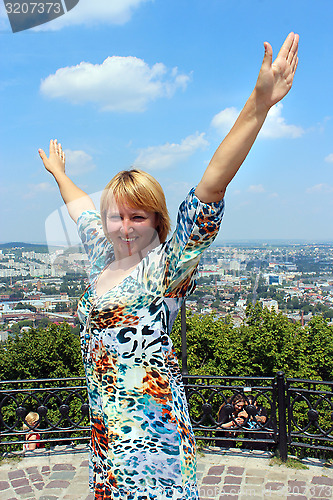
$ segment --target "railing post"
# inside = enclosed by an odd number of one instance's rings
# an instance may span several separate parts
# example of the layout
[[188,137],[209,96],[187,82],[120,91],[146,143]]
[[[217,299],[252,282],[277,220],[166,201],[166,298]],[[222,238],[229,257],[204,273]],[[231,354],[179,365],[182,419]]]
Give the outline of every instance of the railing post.
[[280,457],[283,462],[287,461],[288,451],[287,433],[286,416],[286,389],[285,376],[284,372],[281,371],[277,373],[277,381],[278,403],[278,433],[279,437],[278,448]]
[[181,340],[182,362],[182,374],[183,382],[185,386],[185,392],[187,397],[187,390],[186,385],[188,382],[188,380],[186,376],[188,375],[187,354],[187,347],[186,324],[186,305],[185,300],[184,300],[181,306]]

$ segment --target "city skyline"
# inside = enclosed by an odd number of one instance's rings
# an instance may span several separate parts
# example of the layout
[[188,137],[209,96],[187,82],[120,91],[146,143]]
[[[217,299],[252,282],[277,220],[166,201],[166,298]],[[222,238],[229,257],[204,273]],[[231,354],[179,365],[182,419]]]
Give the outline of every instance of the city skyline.
[[[331,27],[333,4],[328,0],[315,4],[309,1],[281,2],[267,6],[260,0],[234,2],[211,0],[191,0],[191,7],[185,0],[98,0],[92,5],[86,0],[82,1],[69,13],[36,29],[12,34],[2,4],[0,11],[0,34],[2,43],[0,88],[2,113],[5,118],[1,126],[1,224],[0,241],[46,242],[45,222],[55,213],[63,213],[60,196],[53,178],[44,170],[37,151],[39,147],[47,150],[49,139],[58,138],[67,153],[68,174],[88,193],[98,193],[116,172],[134,165],[145,169],[158,179],[165,191],[172,221],[176,218],[177,207],[190,188],[198,182],[214,151],[229,129],[253,88],[263,55],[263,42],[267,40],[273,45],[273,58],[290,30],[300,34],[299,64],[293,88],[283,102],[274,107],[253,149],[227,191],[225,218],[217,242],[260,240],[332,241],[333,184],[332,105],[331,83],[332,79],[331,53],[333,46]],[[65,219],[63,223],[74,235],[76,227]]]

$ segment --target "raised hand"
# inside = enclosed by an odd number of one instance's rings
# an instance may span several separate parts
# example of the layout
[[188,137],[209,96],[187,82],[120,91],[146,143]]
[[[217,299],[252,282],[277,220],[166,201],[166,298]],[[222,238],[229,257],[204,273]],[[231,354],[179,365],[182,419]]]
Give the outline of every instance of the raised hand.
[[271,46],[268,42],[264,42],[265,54],[259,74],[255,89],[258,98],[269,108],[281,100],[291,89],[298,62],[298,46],[299,36],[291,32],[287,37],[282,46],[276,58],[272,64],[273,51]]
[[51,140],[49,148],[49,158],[46,154],[41,148],[38,151],[46,169],[52,174],[55,175],[59,173],[65,173],[65,154],[60,143],[57,142],[57,140]]

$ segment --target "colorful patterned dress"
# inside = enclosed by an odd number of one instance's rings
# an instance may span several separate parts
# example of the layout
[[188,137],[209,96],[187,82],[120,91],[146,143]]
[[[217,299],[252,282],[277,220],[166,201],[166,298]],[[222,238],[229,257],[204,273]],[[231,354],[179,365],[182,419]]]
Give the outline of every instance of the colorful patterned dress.
[[99,274],[113,259],[112,246],[104,236],[99,212],[85,211],[78,220],[78,230],[92,266],[91,283],[79,301],[78,310],[79,319],[82,324],[81,341],[91,414],[91,440],[90,487],[95,493],[95,500],[180,500],[199,499],[196,478],[195,440],[191,425],[180,371],[170,336],[172,326],[183,300],[195,288],[194,276],[200,256],[216,237],[223,214],[223,202],[207,204],[201,203],[192,189],[179,209],[176,229],[171,239],[152,250],[124,280],[98,298],[94,289]]

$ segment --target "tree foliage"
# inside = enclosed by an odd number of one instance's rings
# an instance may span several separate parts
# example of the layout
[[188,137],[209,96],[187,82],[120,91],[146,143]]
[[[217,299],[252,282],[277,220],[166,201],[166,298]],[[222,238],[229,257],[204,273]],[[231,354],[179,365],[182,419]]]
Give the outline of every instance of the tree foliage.
[[79,337],[73,333],[73,329],[68,324],[64,323],[58,325],[50,323],[46,328],[32,329],[15,335],[0,345],[0,374],[1,380],[16,380],[46,378],[55,378],[75,376],[80,376],[84,375],[80,347]]
[[[324,380],[333,380],[333,328],[322,316],[314,316],[304,329],[299,322],[292,323],[282,314],[271,311],[257,303],[255,306],[249,305],[247,309],[246,320],[240,327],[235,328],[230,318],[217,319],[214,315],[201,315],[188,313],[187,318],[187,339],[188,365],[190,374],[195,375],[245,376],[272,376],[278,371],[283,370],[288,377]],[[178,317],[173,328],[172,337],[177,354],[180,360],[181,353],[180,316]]]

